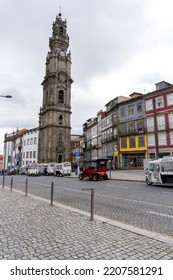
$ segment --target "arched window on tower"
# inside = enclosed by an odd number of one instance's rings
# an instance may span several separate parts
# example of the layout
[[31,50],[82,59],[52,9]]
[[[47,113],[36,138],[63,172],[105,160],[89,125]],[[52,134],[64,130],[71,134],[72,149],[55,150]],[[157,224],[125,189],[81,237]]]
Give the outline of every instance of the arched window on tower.
[[60,35],[63,35],[63,27],[61,26],[59,27]]
[[59,117],[59,125],[62,125],[63,123],[63,116],[61,114]]
[[64,103],[64,94],[63,90],[60,90],[58,96],[58,103]]

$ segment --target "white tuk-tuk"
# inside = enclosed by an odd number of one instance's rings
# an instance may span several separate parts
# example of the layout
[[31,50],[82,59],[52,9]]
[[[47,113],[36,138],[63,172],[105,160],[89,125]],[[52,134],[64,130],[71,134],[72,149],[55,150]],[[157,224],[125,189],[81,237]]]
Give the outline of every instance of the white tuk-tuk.
[[64,162],[60,163],[57,163],[55,164],[54,173],[55,176],[63,177],[65,175],[71,175],[71,163],[69,162]]
[[173,157],[168,157],[170,158],[162,158],[155,160],[149,162],[146,172],[146,183],[149,185],[156,184],[160,184],[164,185],[166,184],[173,185]]

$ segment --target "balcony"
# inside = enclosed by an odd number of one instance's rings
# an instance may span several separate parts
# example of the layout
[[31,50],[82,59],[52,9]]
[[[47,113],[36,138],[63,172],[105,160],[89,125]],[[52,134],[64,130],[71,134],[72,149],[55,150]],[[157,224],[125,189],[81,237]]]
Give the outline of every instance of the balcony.
[[101,139],[101,143],[104,143],[114,140],[114,136],[112,135],[108,135],[110,136],[102,137]]
[[146,133],[146,128],[142,127],[144,128],[140,128],[132,130],[127,130],[127,129],[119,131],[119,134],[120,136],[133,135],[143,134]]

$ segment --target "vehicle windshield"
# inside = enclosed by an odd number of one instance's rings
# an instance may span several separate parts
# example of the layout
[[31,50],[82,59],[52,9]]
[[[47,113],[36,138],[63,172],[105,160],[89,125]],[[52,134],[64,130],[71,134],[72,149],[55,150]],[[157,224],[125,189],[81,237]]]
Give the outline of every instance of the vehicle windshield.
[[37,163],[31,163],[29,166],[30,169],[36,169],[37,167]]

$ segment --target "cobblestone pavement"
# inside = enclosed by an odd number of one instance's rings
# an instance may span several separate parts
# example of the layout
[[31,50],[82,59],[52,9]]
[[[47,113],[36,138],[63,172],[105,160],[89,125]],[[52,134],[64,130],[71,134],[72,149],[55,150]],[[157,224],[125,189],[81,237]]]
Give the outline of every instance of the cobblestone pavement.
[[104,221],[97,219],[91,222],[88,216],[81,213],[77,213],[59,205],[50,206],[49,201],[45,201],[31,196],[25,197],[23,194],[0,187],[0,259],[9,260],[54,260],[56,259],[61,260],[66,259],[70,260],[81,259],[79,260],[88,259],[106,259],[104,260],[117,259],[121,260],[128,259],[143,259],[141,260],[150,259],[163,259],[168,260],[173,259],[173,240],[169,242],[140,234]]

